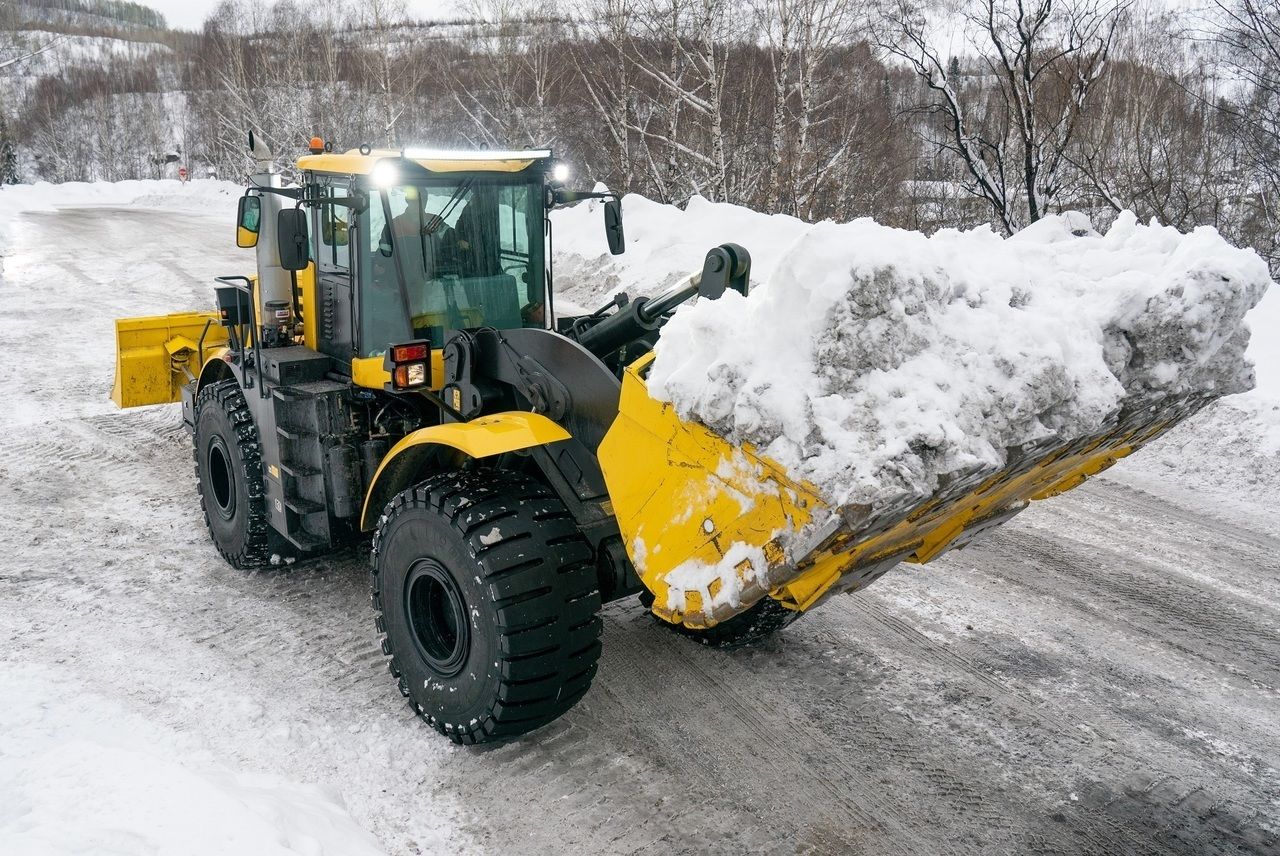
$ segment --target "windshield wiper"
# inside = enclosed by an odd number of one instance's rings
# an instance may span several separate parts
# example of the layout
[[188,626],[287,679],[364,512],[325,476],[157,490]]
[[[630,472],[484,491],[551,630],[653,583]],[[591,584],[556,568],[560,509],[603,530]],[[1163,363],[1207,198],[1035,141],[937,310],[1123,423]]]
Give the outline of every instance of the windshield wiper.
[[461,183],[446,203],[437,217],[429,226],[424,226],[424,234],[434,234],[447,219],[460,202],[462,198],[474,183],[475,178],[468,178]]
[[394,219],[391,210],[388,191],[384,190],[379,193],[382,204],[386,226],[391,244],[404,316],[412,335],[413,322],[408,294],[405,270],[402,255],[398,248],[393,226]]

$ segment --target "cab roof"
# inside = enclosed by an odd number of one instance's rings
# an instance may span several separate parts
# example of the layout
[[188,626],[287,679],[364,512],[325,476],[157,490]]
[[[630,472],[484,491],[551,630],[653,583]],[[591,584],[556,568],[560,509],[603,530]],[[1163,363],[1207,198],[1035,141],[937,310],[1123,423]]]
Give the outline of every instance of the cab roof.
[[350,149],[344,152],[330,152],[301,156],[297,162],[297,169],[344,175],[365,175],[371,172],[376,164],[386,159],[407,159],[432,172],[444,173],[481,171],[511,173],[520,172],[541,161],[549,161],[553,154],[548,150],[498,151],[476,150],[432,150],[407,148],[403,150],[373,149],[363,155],[359,149]]

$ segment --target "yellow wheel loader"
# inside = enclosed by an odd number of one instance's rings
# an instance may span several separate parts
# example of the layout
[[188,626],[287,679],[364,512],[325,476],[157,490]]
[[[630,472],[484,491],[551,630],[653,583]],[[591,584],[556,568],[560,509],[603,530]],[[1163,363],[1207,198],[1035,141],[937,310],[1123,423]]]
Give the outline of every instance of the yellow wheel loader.
[[[596,312],[574,316],[555,311],[548,212],[556,205],[602,197],[607,239],[614,254],[625,249],[620,203],[615,196],[568,191],[550,151],[331,150],[317,139],[297,163],[298,183],[286,188],[270,166],[272,153],[249,137],[259,166],[238,206],[237,244],[257,251],[256,275],[219,277],[215,311],[118,320],[115,401],[125,407],[180,401],[193,441],[199,495],[213,544],[238,569],[312,556],[372,537],[372,601],[383,650],[400,691],[425,721],[456,742],[473,743],[525,733],[563,715],[590,687],[600,649],[602,603],[637,594],[661,622],[709,645],[748,645],[783,627],[835,593],[860,589],[900,562],[926,562],[1006,521],[1034,500],[1073,488],[1202,405],[1201,401],[1162,402],[1124,412],[1101,434],[1011,449],[1005,470],[953,479],[926,502],[890,511],[828,507],[816,490],[751,448],[736,447],[648,395],[645,381],[664,319],[683,301],[748,290],[750,258],[735,244],[709,248],[703,270],[652,299],[619,297]],[[725,566],[733,572],[695,587],[671,584],[681,568]]]

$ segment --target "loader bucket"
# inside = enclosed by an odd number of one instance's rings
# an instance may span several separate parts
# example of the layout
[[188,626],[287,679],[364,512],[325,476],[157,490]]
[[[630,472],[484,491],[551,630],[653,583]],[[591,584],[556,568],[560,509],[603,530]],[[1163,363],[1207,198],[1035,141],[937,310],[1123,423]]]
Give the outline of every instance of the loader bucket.
[[1008,521],[1035,500],[1051,497],[1077,486],[1209,403],[1210,397],[1160,399],[1116,413],[1101,432],[1087,437],[1051,438],[1008,451],[1003,469],[952,474],[933,495],[895,508],[829,507],[814,486],[793,480],[781,465],[747,446],[737,447],[702,426],[682,420],[671,405],[649,397],[644,379],[654,357],[650,354],[627,369],[623,381],[618,416],[599,448],[599,457],[619,526],[642,581],[655,596],[653,612],[665,620],[694,628],[707,628],[738,614],[768,595],[790,609],[806,610],[834,593],[860,589],[900,562],[924,563],[971,542],[976,536]]
[[122,408],[180,401],[180,387],[198,374],[206,357],[227,342],[227,334],[215,312],[189,312],[160,316],[149,316],[115,320],[117,353],[112,400]]

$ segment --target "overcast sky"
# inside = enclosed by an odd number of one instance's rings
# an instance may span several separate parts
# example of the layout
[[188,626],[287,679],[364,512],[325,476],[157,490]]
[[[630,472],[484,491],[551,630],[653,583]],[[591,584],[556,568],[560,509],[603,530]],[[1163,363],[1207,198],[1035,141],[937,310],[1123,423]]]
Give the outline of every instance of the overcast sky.
[[[171,27],[193,30],[199,29],[206,17],[220,0],[137,0],[137,2],[155,9],[162,13]],[[453,17],[455,6],[454,0],[408,0],[408,5],[416,17],[427,19]]]

